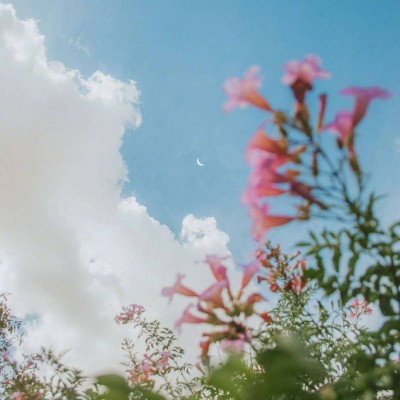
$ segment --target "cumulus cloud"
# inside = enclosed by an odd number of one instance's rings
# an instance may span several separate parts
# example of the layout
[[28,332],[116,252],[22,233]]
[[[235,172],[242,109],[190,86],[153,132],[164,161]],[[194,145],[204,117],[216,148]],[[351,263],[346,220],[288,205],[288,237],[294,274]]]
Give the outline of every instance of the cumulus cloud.
[[205,266],[197,262],[208,254],[227,255],[228,236],[218,230],[215,218],[197,219],[190,215],[183,220],[181,237],[176,238],[170,230],[149,216],[145,207],[133,198],[121,198],[121,185],[127,178],[127,169],[119,151],[127,126],[139,127],[141,119],[138,103],[140,94],[134,81],[124,82],[98,71],[88,78],[58,62],[48,61],[43,38],[33,20],[20,21],[11,5],[0,5],[0,290],[12,293],[11,302],[15,312],[21,316],[33,313],[39,315],[38,321],[28,326],[24,351],[36,351],[41,345],[50,346],[57,350],[71,349],[68,355],[69,361],[91,373],[115,369],[122,358],[119,345],[127,329],[113,324],[113,318],[123,304],[142,303],[151,314],[171,326],[180,311],[179,301],[170,306],[159,294],[165,284],[172,283],[177,272],[184,272],[195,287],[207,285],[204,276]]

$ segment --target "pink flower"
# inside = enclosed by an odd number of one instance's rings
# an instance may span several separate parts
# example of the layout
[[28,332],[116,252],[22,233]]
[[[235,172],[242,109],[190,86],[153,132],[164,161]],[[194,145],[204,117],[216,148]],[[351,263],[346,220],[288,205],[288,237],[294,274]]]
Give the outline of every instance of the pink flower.
[[301,294],[302,289],[304,286],[301,276],[298,275],[294,277],[291,282],[291,289],[295,292],[299,294],[300,292]]
[[162,359],[157,362],[156,365],[159,368],[165,368],[169,367],[169,358],[171,355],[171,353],[167,351],[162,351],[160,354],[162,355]]
[[250,208],[249,211],[250,216],[253,221],[252,230],[252,235],[253,239],[259,242],[263,240],[265,233],[270,229],[274,227],[286,224],[294,219],[287,216],[269,215],[269,206],[270,205],[266,204],[259,206],[253,204]]
[[201,300],[211,304],[216,307],[224,308],[224,303],[222,297],[222,293],[223,289],[228,288],[229,284],[227,280],[220,280],[211,286],[200,295],[199,296],[199,300]]
[[143,373],[146,377],[153,372],[152,367],[152,362],[151,362],[147,360],[143,360],[141,363],[141,368],[143,372]]
[[244,266],[243,267],[243,274],[241,286],[241,290],[243,290],[249,283],[255,274],[259,272],[260,270],[258,261],[254,261]]
[[264,312],[264,313],[257,314],[264,320],[264,322],[268,324],[272,322],[272,319],[268,312]]
[[222,350],[228,352],[236,352],[240,353],[244,352],[245,348],[246,341],[243,339],[230,340],[228,339],[224,339],[220,341],[221,348]]
[[169,297],[169,301],[171,304],[172,299],[175,294],[181,294],[185,296],[193,297],[197,297],[197,293],[183,285],[181,282],[185,275],[181,274],[178,274],[177,277],[175,284],[171,287],[167,287],[162,289],[162,295],[166,297]]
[[249,142],[247,146],[246,153],[246,160],[248,157],[249,153],[255,150],[262,150],[266,152],[274,154],[278,156],[283,156],[288,157],[288,148],[287,144],[282,140],[275,140],[269,137],[264,133],[262,129],[259,129],[253,136]]
[[369,104],[374,98],[385,99],[390,97],[394,94],[378,87],[365,88],[349,87],[348,88],[341,90],[339,94],[346,95],[351,95],[355,96],[355,103],[352,115],[352,128],[354,129],[358,124],[365,114]]
[[263,180],[259,179],[253,174],[249,179],[249,183],[245,191],[241,196],[241,200],[243,204],[258,204],[262,198],[267,197],[272,197],[281,195],[287,192],[285,190],[281,189]]
[[314,55],[307,55],[303,61],[296,60],[292,60],[285,64],[283,68],[286,72],[282,78],[283,82],[289,85],[292,85],[296,83],[296,81],[302,81],[312,86],[314,79],[319,78],[330,78],[331,74],[327,71],[320,68],[321,60],[318,56]]
[[334,121],[324,127],[334,133],[338,134],[342,142],[348,149],[352,157],[355,157],[354,146],[354,129],[365,115],[369,104],[374,98],[385,99],[391,97],[392,93],[377,87],[365,88],[349,87],[339,92],[343,95],[355,95],[355,104],[352,112],[345,110],[339,111],[336,115]]
[[208,339],[208,340],[200,342],[200,347],[202,351],[201,352],[201,356],[200,356],[202,361],[205,362],[207,359],[208,361],[209,356],[208,354],[211,343],[210,339]]
[[205,262],[208,263],[213,274],[218,281],[221,280],[227,280],[226,268],[222,263],[223,260],[227,258],[228,257],[221,257],[217,255],[208,255],[206,258]]
[[189,310],[193,307],[193,304],[189,304],[184,311],[184,312],[180,319],[175,323],[175,327],[178,331],[179,332],[181,331],[181,327],[183,323],[207,323],[209,319],[201,318],[197,317],[192,314],[191,314]]
[[265,300],[265,299],[261,294],[257,293],[252,293],[254,294],[249,295],[246,301],[246,303],[251,304],[253,304],[260,301]]
[[230,98],[223,104],[223,110],[227,112],[230,111],[237,106],[244,108],[248,103],[267,111],[272,111],[272,109],[266,101],[256,90],[261,86],[261,79],[258,75],[260,69],[259,66],[252,66],[247,70],[242,79],[236,78],[236,77],[227,79],[223,85],[223,89]]
[[327,124],[324,128],[329,130],[330,132],[338,134],[341,140],[345,145],[349,145],[350,139],[353,133],[354,124],[353,121],[353,114],[349,111],[343,110],[336,113],[334,121],[329,124]]
[[365,299],[362,302],[358,299],[356,299],[351,302],[349,309],[350,308],[351,312],[349,315],[350,318],[358,318],[362,315],[369,315],[373,312],[371,308],[369,308],[369,304]]
[[27,400],[27,398],[28,398],[26,394],[21,392],[15,392],[10,395],[10,397],[11,399],[16,400]]
[[115,321],[119,324],[126,324],[133,320],[135,316],[139,316],[144,310],[144,308],[142,305],[132,304],[128,307],[125,307],[123,312],[118,315],[115,317]]
[[330,74],[329,72],[320,68],[321,59],[314,55],[308,55],[303,61],[294,60],[290,61],[283,66],[283,68],[286,72],[282,79],[284,83],[289,84],[296,100],[295,113],[296,117],[302,115],[307,119],[309,118],[307,108],[305,104],[305,98],[306,92],[312,90],[314,78],[329,78]]

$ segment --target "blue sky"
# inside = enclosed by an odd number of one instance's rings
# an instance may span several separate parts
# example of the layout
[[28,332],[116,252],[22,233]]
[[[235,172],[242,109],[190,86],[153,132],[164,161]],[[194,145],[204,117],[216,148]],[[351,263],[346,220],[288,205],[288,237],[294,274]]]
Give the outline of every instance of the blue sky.
[[[263,92],[273,105],[290,111],[292,106],[290,92],[280,81],[282,64],[292,58],[301,58],[308,53],[318,54],[323,60],[323,66],[332,72],[332,80],[318,82],[313,97],[321,90],[330,92],[328,118],[338,109],[351,107],[351,99],[338,96],[338,90],[349,85],[368,86],[378,85],[398,93],[392,100],[373,103],[367,118],[360,127],[359,152],[363,165],[374,174],[373,182],[380,192],[390,192],[394,195],[386,204],[384,217],[388,219],[398,213],[400,155],[396,140],[400,135],[400,4],[397,0],[381,2],[364,0],[347,2],[327,1],[284,1],[212,0],[199,2],[184,0],[167,1],[163,0],[97,0],[92,2],[80,0],[12,0],[19,17],[40,19],[39,28],[46,37],[49,57],[89,75],[97,69],[121,79],[134,79],[141,92],[142,127],[126,135],[121,151],[128,165],[131,181],[124,189],[127,194],[134,192],[139,202],[148,208],[149,214],[178,233],[183,216],[192,212],[196,217],[213,216],[217,219],[219,227],[231,236],[231,248],[235,255],[243,258],[253,246],[249,237],[250,222],[239,200],[249,172],[243,158],[243,150],[249,138],[264,117],[262,112],[251,109],[224,114],[220,107],[225,98],[220,86],[226,77],[242,74],[249,65],[260,64],[264,78]],[[287,225],[273,232],[272,239],[292,241],[308,226]],[[204,168],[196,165],[197,156],[204,164]],[[78,49],[78,42],[88,50]]]

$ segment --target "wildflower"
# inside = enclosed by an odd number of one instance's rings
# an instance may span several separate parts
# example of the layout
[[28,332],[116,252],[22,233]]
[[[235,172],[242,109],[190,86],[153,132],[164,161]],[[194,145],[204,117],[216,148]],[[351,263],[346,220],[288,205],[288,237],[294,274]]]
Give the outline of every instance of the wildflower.
[[181,327],[183,323],[205,323],[209,322],[209,319],[203,318],[198,317],[192,314],[191,314],[189,310],[193,307],[193,304],[189,304],[184,311],[184,312],[180,319],[175,323],[175,327],[178,331],[179,332],[181,331]]
[[245,191],[241,196],[241,200],[243,204],[258,204],[260,200],[265,197],[272,197],[281,195],[287,192],[286,191],[271,184],[262,180],[258,179],[254,175],[249,178],[249,183]]
[[238,339],[232,340],[228,339],[224,339],[220,341],[221,348],[222,350],[228,352],[236,352],[240,353],[244,352],[245,348],[246,341],[243,339]]
[[307,55],[303,61],[296,60],[292,60],[285,64],[283,68],[286,72],[282,78],[283,82],[289,85],[293,85],[296,81],[300,80],[305,82],[312,86],[314,79],[319,78],[330,78],[331,74],[327,71],[320,68],[321,60],[318,56],[314,55]]
[[241,290],[243,290],[249,283],[255,274],[259,272],[260,270],[258,261],[254,261],[244,266],[243,267],[243,274],[240,291]]
[[160,353],[162,356],[161,360],[159,360],[156,364],[157,367],[160,368],[165,368],[169,367],[169,358],[171,355],[171,353],[167,351],[163,351]]
[[382,89],[378,87],[362,88],[352,87],[348,87],[348,88],[341,90],[339,94],[346,95],[351,95],[355,96],[355,103],[352,115],[352,125],[353,129],[357,126],[361,119],[365,116],[369,103],[374,99],[386,99],[392,96],[393,94],[386,90]]
[[169,303],[171,303],[173,296],[178,293],[187,296],[191,297],[189,296],[198,297],[197,293],[183,285],[181,282],[182,280],[185,276],[184,274],[177,274],[177,278],[175,284],[171,287],[163,288],[162,291],[162,295],[166,297],[169,297]]
[[291,60],[282,67],[286,71],[282,79],[283,82],[291,86],[294,95],[298,103],[297,107],[299,111],[304,103],[306,92],[312,89],[313,83],[316,78],[328,78],[332,75],[327,71],[320,68],[321,61],[320,58],[314,55],[307,55],[304,60]]
[[209,357],[208,352],[209,352],[209,348],[211,344],[211,342],[209,338],[208,340],[200,342],[200,347],[202,351],[201,350],[201,355],[200,357],[203,362],[207,361]]
[[301,146],[294,151],[293,152],[289,152],[288,144],[286,139],[284,138],[277,140],[271,138],[264,133],[262,129],[259,129],[253,136],[248,144],[246,149],[245,156],[246,160],[251,160],[251,153],[255,151],[263,151],[270,154],[275,156],[277,160],[282,164],[291,161],[298,163],[300,162],[299,155],[306,150],[307,147]]
[[362,315],[369,315],[373,312],[371,308],[369,308],[369,304],[365,299],[361,301],[358,299],[354,299],[351,303],[349,309],[350,307],[351,313],[350,311],[349,317],[354,319],[358,318]]
[[258,75],[260,69],[259,66],[252,66],[247,70],[242,79],[236,78],[236,77],[227,79],[223,85],[223,89],[230,98],[223,104],[223,110],[227,112],[232,110],[236,106],[243,108],[248,104],[251,104],[267,111],[272,111],[272,109],[265,99],[256,91],[261,85],[262,79]]
[[16,400],[27,400],[28,398],[26,394],[21,392],[15,392],[10,395],[10,397],[11,399]]
[[253,205],[249,208],[250,217],[253,219],[252,234],[253,239],[259,242],[262,241],[265,234],[267,230],[276,226],[284,225],[293,220],[293,218],[288,216],[284,216],[272,215],[269,214],[269,205],[265,204],[261,206]]
[[213,274],[218,281],[221,280],[227,280],[226,268],[222,263],[223,260],[227,258],[228,257],[221,257],[217,255],[208,255],[206,258],[205,262],[208,263]]
[[211,286],[206,290],[199,296],[199,300],[206,301],[204,302],[210,303],[215,307],[224,308],[224,303],[221,295],[224,288],[228,288],[228,281],[226,280],[220,280]]
[[126,324],[133,320],[136,317],[134,316],[138,316],[144,311],[144,307],[142,305],[132,304],[128,307],[124,307],[124,311],[115,317],[115,321],[119,324]]
[[264,322],[268,324],[272,322],[272,319],[268,312],[264,312],[264,313],[257,314],[264,320]]
[[327,124],[324,128],[334,133],[338,134],[341,142],[349,151],[351,158],[355,159],[354,142],[354,129],[365,115],[369,104],[374,98],[385,99],[391,97],[392,93],[377,87],[365,88],[349,87],[339,92],[343,95],[355,95],[355,104],[352,112],[345,110],[339,111],[336,115],[333,122]]

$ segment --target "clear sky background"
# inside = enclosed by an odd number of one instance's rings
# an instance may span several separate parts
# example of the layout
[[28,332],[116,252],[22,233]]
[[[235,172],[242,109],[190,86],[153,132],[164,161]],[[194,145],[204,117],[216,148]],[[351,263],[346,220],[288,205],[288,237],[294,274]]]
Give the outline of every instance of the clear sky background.
[[[323,59],[323,66],[332,72],[332,80],[318,82],[316,89],[330,92],[328,116],[332,116],[337,109],[351,106],[351,99],[339,97],[338,90],[349,85],[369,86],[377,85],[400,93],[400,4],[397,0],[340,2],[334,1],[283,1],[211,0],[207,1],[123,0],[104,1],[60,0],[13,0],[19,17],[32,17],[40,21],[39,27],[45,35],[49,58],[62,60],[65,65],[90,75],[96,68],[124,80],[134,79],[141,93],[142,126],[136,131],[125,136],[122,151],[130,172],[130,183],[125,186],[125,193],[135,193],[139,202],[147,207],[150,214],[176,232],[180,230],[182,218],[190,212],[198,217],[215,216],[219,227],[230,235],[232,250],[239,255],[251,247],[248,237],[249,221],[238,197],[245,186],[248,170],[243,159],[243,150],[248,139],[264,116],[260,111],[249,109],[225,114],[220,110],[224,97],[220,87],[226,76],[241,75],[248,65],[260,64],[264,79],[263,92],[273,105],[291,110],[291,97],[288,88],[280,83],[282,64],[291,58],[301,58],[308,53],[315,53]],[[396,192],[396,201],[390,202],[392,211],[397,211],[399,195],[399,148],[396,144],[400,123],[400,99],[399,95],[389,101],[373,103],[367,120],[360,127],[359,151],[363,162],[373,174],[381,192]],[[294,235],[288,226],[275,231],[278,238]],[[204,168],[196,165],[197,156],[204,164]]]

